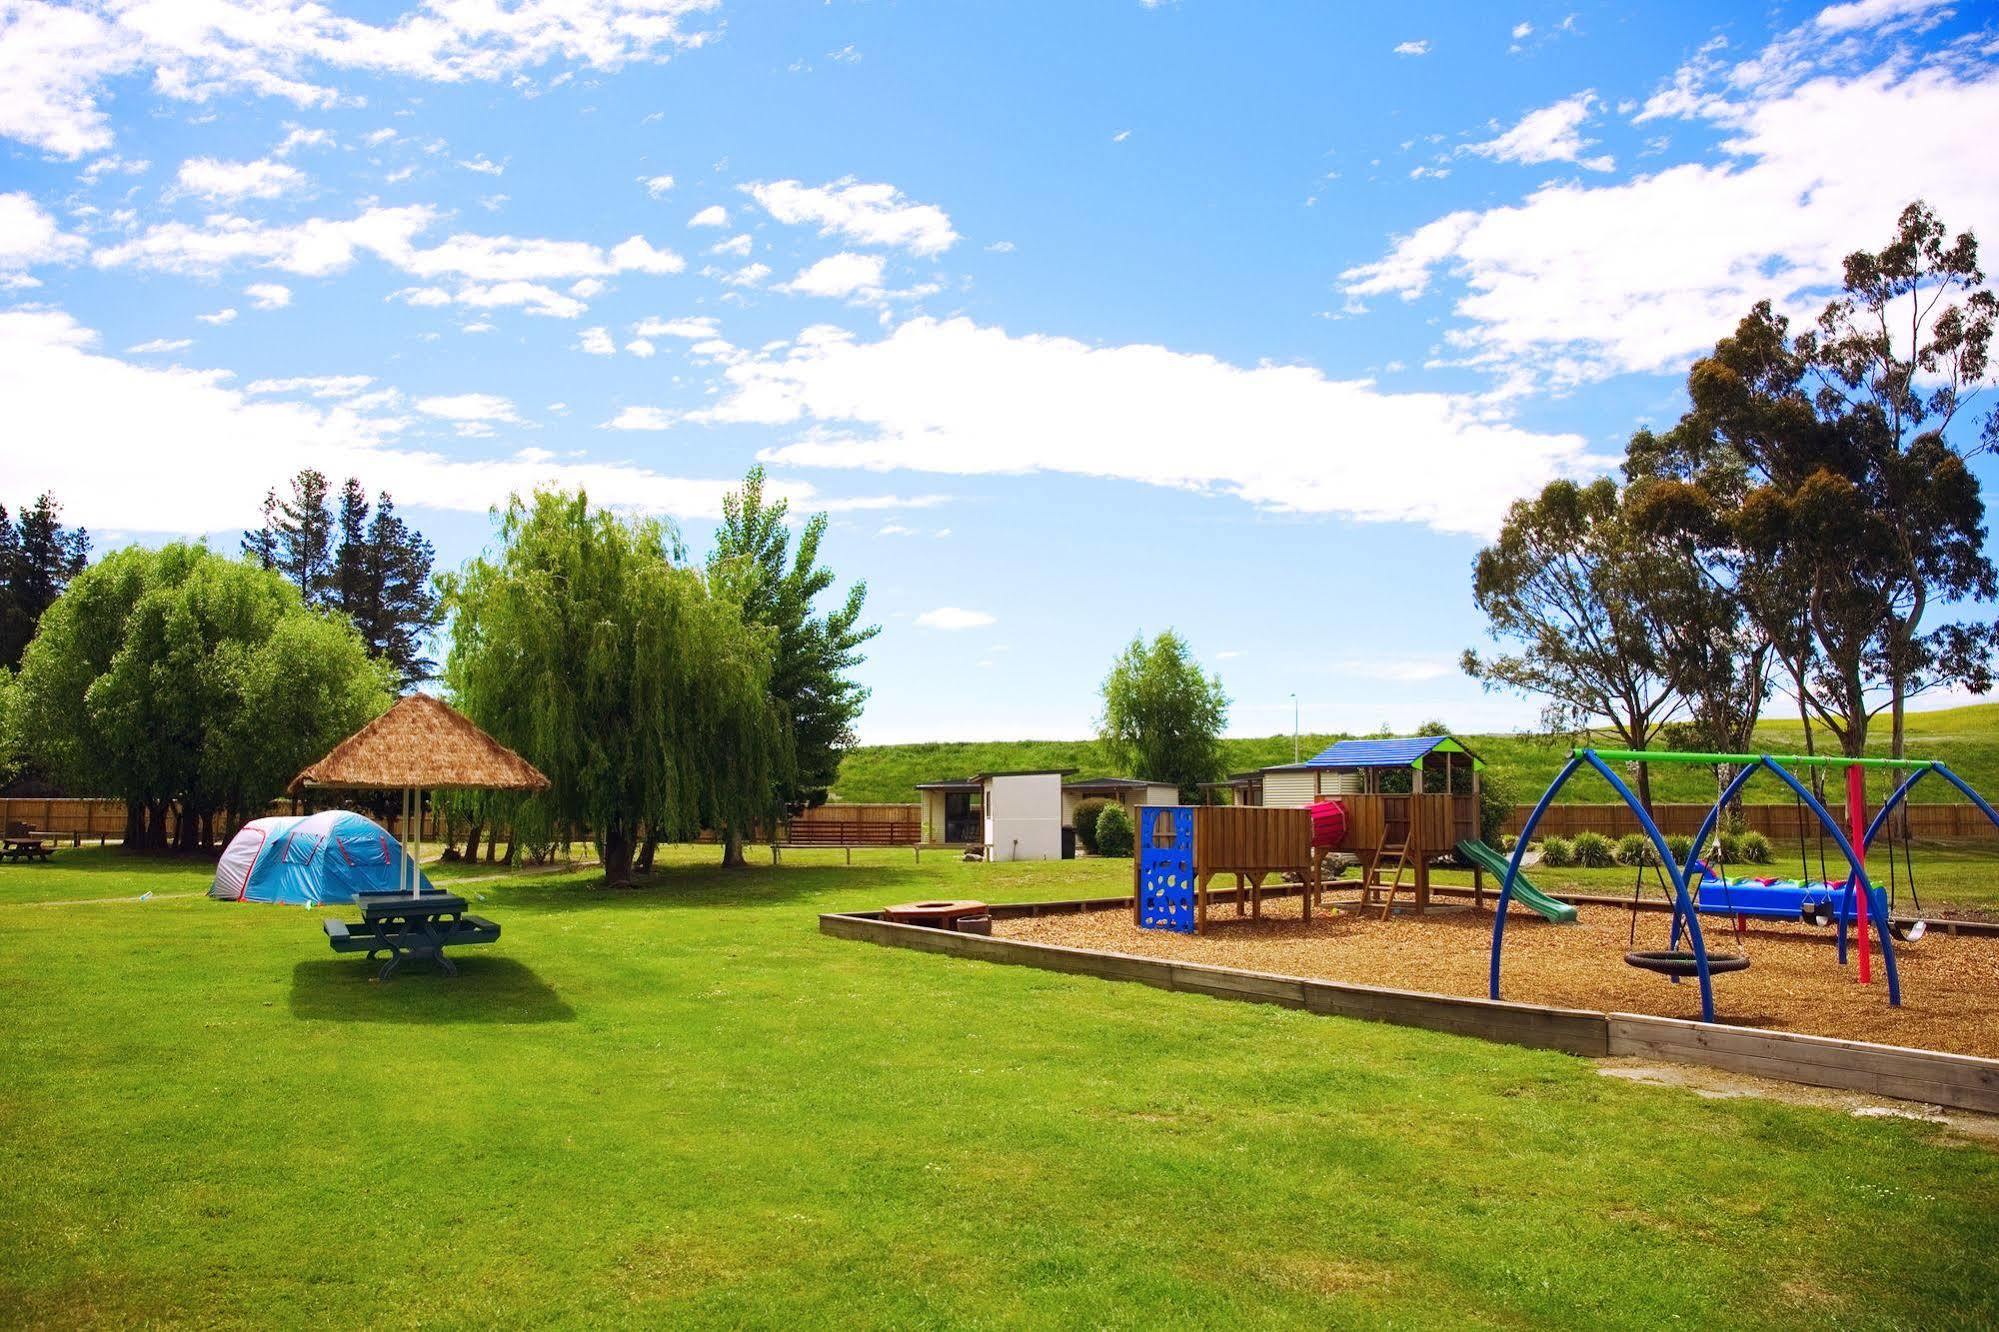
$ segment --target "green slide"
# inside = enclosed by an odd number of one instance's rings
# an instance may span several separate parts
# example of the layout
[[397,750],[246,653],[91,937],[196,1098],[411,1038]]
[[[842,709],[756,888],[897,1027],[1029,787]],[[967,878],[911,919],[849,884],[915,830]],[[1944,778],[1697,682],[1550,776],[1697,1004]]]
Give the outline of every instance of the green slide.
[[[1542,893],[1531,883],[1524,872],[1515,878],[1513,898],[1555,923],[1575,923],[1578,914],[1575,906],[1561,902]],[[1458,854],[1498,880],[1503,886],[1511,859],[1494,850],[1481,840],[1469,839],[1458,842],[1456,848]]]

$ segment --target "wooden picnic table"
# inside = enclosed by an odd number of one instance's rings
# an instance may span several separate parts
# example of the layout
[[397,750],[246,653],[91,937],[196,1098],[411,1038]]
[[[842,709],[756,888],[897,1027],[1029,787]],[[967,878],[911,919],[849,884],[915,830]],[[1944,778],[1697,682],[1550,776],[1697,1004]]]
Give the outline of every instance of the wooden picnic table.
[[0,841],[0,860],[16,861],[29,860],[51,861],[57,841],[56,834],[22,830],[9,830]]
[[406,960],[433,960],[448,977],[457,975],[456,965],[444,954],[445,947],[491,943],[500,937],[500,927],[495,922],[466,913],[467,901],[453,893],[430,892],[363,894],[356,899],[363,917],[358,925],[335,919],[325,920],[323,927],[335,952],[365,952],[371,962],[379,952],[389,955],[377,976],[387,980]]

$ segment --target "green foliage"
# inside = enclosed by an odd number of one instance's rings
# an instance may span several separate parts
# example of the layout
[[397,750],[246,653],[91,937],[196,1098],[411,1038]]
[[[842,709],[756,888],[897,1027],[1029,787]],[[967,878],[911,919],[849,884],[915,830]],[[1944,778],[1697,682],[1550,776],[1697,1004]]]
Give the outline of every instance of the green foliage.
[[1520,798],[1512,775],[1488,765],[1479,775],[1480,795],[1478,814],[1481,839],[1492,845],[1496,845],[1502,829]]
[[1676,862],[1683,865],[1692,846],[1692,837],[1685,834],[1667,834],[1666,839],[1668,847]]
[[711,586],[741,603],[746,618],[775,632],[777,648],[769,688],[783,716],[790,753],[778,798],[793,807],[823,803],[840,769],[843,753],[855,743],[852,728],[869,694],[850,674],[864,660],[859,649],[879,632],[879,627],[859,624],[867,585],[857,581],[833,611],[815,615],[815,602],[833,586],[834,574],[817,562],[828,519],[824,513],[811,516],[800,530],[793,555],[786,500],[766,501],[764,470],[752,467],[739,490],[723,498],[724,515],[708,565]]
[[1752,830],[1740,835],[1737,850],[1739,859],[1745,863],[1765,866],[1771,862],[1773,855],[1772,847],[1768,838],[1760,832]]
[[4,505],[0,505],[0,670],[17,668],[41,616],[87,563],[90,542],[86,529],[64,527],[60,521],[61,505],[46,492],[10,519]]
[[1114,802],[1098,798],[1080,800],[1073,810],[1072,825],[1082,849],[1091,854],[1097,854],[1097,824],[1102,810]]
[[776,792],[789,776],[782,718],[769,695],[776,633],[745,621],[739,603],[713,593],[699,572],[675,565],[673,532],[659,520],[626,520],[590,506],[584,493],[537,492],[529,502],[514,498],[500,518],[498,554],[477,558],[444,582],[454,636],[444,678],[467,714],[536,764],[552,780],[544,811],[548,821],[588,827],[598,840],[607,879],[628,882],[640,843],[692,837],[701,827],[743,829],[777,814]]
[[1577,865],[1576,849],[1571,839],[1556,836],[1544,839],[1542,843],[1542,864],[1550,868],[1571,868]]
[[1198,784],[1223,775],[1220,739],[1230,701],[1217,675],[1203,673],[1182,637],[1168,629],[1148,644],[1136,636],[1118,657],[1101,687],[1102,711],[1099,722],[1099,740],[1109,761],[1127,770],[1122,774],[1175,784],[1183,800],[1194,800]]
[[1096,854],[1108,858],[1131,858],[1134,847],[1134,829],[1129,815],[1120,803],[1108,802],[1099,814],[1096,829]]
[[77,576],[44,615],[19,677],[17,731],[26,755],[71,789],[121,797],[147,813],[156,844],[167,804],[179,806],[182,844],[191,846],[209,815],[243,816],[262,810],[298,770],[388,705],[388,678],[344,620],[310,609],[281,576],[194,545],[175,543],[153,551],[134,547],[114,553]]
[[1631,833],[1618,838],[1615,848],[1614,857],[1617,864],[1629,867],[1654,866],[1660,863],[1659,856],[1649,837],[1641,833]]
[[1582,831],[1571,840],[1576,866],[1583,868],[1605,868],[1617,863],[1614,844],[1605,835],[1591,831]]

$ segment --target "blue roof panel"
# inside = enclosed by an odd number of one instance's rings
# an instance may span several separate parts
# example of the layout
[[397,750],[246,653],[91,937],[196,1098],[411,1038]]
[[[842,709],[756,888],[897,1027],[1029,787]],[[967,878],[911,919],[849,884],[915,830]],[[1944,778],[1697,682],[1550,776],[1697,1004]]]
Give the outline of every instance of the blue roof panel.
[[1445,735],[1378,739],[1352,739],[1337,742],[1306,762],[1306,767],[1360,768],[1409,767],[1448,739]]

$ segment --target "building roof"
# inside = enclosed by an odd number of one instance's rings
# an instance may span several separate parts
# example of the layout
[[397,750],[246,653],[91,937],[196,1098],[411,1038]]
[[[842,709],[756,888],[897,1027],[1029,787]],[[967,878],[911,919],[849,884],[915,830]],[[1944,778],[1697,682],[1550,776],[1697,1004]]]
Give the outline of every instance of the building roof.
[[967,778],[915,783],[915,790],[978,790],[981,784],[976,778]]
[[1120,790],[1174,785],[1167,782],[1141,778],[1127,777],[1104,777],[1063,782],[1064,789],[1075,790],[1097,789]]
[[538,791],[548,788],[550,780],[520,755],[500,743],[451,706],[425,693],[409,694],[296,776],[289,788],[294,795],[309,787],[356,790],[459,789]]
[[1281,766],[1290,768],[1321,769],[1327,768],[1350,769],[1411,767],[1433,752],[1462,753],[1471,758],[1475,766],[1482,766],[1482,761],[1453,736],[1429,736],[1342,740],[1337,742],[1302,764]]
[[1065,777],[1075,773],[1078,769],[1072,768],[1053,768],[991,771],[975,774],[972,781],[981,782],[990,778],[1022,776],[1052,775]]

